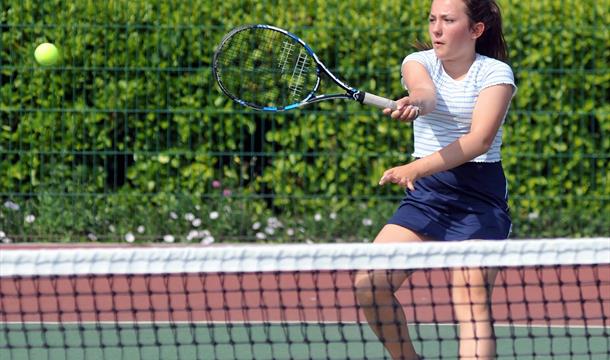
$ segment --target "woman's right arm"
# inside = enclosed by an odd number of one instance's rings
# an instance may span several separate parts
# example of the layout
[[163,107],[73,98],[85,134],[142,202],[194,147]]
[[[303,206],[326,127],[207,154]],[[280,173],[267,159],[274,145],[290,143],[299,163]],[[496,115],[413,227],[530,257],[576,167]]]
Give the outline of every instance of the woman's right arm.
[[[397,100],[398,108],[392,112],[389,108],[384,110],[384,114],[389,115],[393,118],[403,121],[412,121],[419,115],[427,114],[435,109],[436,105],[436,91],[435,86],[428,72],[424,66],[418,62],[414,61],[408,61],[402,65],[401,71],[403,80],[410,95]],[[420,108],[418,113],[414,107]]]

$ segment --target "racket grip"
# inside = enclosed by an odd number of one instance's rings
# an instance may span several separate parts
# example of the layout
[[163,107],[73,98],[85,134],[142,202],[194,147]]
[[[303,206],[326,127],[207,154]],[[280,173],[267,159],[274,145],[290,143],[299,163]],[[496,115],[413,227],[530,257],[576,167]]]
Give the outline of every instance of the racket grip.
[[360,102],[367,105],[372,105],[378,107],[382,109],[389,108],[396,111],[397,106],[396,102],[392,100],[372,94],[364,92],[361,98]]

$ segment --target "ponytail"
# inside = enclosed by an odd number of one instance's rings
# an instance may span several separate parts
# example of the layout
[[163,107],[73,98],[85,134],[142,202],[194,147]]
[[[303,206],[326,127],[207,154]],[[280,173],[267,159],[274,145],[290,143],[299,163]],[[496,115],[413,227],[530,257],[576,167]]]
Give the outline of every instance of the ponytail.
[[476,40],[475,51],[480,54],[503,61],[508,61],[508,52],[502,29],[502,17],[499,7],[495,0],[463,0],[467,7],[467,13],[473,25],[480,22],[486,25],[483,34]]

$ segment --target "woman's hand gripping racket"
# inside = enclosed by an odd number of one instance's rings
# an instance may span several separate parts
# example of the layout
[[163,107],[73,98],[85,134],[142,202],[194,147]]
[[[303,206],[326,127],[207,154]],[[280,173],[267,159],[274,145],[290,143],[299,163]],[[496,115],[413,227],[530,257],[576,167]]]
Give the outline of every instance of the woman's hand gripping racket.
[[[274,112],[288,110],[319,101],[338,99],[352,99],[364,104],[395,110],[397,106],[395,101],[358,90],[346,85],[327,69],[310,47],[301,39],[285,30],[267,25],[249,25],[233,29],[224,37],[215,52],[213,62],[213,74],[223,92],[233,100],[243,105],[259,110]],[[346,92],[326,95],[316,95],[323,73]]]

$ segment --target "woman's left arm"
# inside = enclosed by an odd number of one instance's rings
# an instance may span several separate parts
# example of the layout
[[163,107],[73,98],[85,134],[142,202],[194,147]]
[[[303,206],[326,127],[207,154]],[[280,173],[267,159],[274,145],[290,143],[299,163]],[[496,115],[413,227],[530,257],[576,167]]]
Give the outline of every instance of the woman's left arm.
[[419,178],[456,167],[467,162],[488,151],[505,116],[510,104],[513,94],[514,86],[507,84],[500,84],[486,88],[480,92],[474,108],[470,132],[438,151],[408,164],[388,170],[380,181],[380,185],[390,182],[405,186],[413,191],[415,181]]

